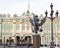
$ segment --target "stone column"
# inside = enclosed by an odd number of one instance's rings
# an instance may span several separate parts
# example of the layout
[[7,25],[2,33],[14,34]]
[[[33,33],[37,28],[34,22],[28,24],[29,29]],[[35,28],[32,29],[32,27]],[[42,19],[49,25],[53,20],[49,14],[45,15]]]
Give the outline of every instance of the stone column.
[[5,48],[5,34],[4,37],[4,47],[2,48]]
[[34,36],[33,34],[33,48],[40,48],[41,40],[41,39],[39,34],[35,34]]

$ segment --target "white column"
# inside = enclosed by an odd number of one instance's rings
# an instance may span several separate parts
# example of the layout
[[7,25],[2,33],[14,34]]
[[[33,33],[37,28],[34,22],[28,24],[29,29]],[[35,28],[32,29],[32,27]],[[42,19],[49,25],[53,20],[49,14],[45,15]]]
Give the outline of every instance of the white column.
[[44,44],[44,42],[45,40],[43,35],[41,38],[41,44],[45,45]]
[[16,25],[17,24],[13,23],[13,33],[16,33]]
[[27,31],[27,24],[25,24],[25,34]]
[[13,33],[12,31],[14,38],[14,45],[16,42],[16,23],[15,25],[16,21],[14,19],[13,21]]
[[22,24],[20,24],[20,32],[22,32]]
[[55,40],[57,46],[58,44],[58,37],[56,35],[56,42]]

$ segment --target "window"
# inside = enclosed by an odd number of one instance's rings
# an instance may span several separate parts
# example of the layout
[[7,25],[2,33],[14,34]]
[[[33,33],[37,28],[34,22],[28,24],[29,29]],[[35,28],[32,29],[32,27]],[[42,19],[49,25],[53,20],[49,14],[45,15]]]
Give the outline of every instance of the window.
[[20,26],[18,25],[16,25],[16,29],[18,30]]
[[10,23],[8,23],[7,27],[9,34],[10,32],[10,26],[11,28]]
[[2,30],[5,36],[6,30],[6,23],[4,21],[2,24],[2,29],[4,30]]
[[12,31],[13,25],[12,27],[12,23],[10,23],[10,28]]
[[29,25],[27,25],[27,31],[29,29]]
[[22,29],[24,30],[25,29],[25,25],[22,25]]
[[59,31],[60,26],[59,22],[58,21],[57,28]]
[[26,26],[27,28],[27,30],[29,30],[29,26],[30,28],[29,23],[28,21]]

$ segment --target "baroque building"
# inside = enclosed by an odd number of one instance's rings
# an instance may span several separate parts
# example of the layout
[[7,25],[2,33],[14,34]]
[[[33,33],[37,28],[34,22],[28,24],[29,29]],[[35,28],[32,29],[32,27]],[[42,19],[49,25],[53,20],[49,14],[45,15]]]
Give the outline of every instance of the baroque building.
[[32,39],[32,35],[33,33],[31,29],[32,25],[31,27],[30,19],[28,18],[33,17],[33,13],[30,13],[28,10],[27,12],[22,14],[21,16],[17,16],[16,14],[12,17],[10,17],[9,13],[7,17],[5,14],[1,14],[0,17],[0,43],[4,43],[2,44],[6,43],[5,44],[7,43],[9,39],[12,39],[13,42],[11,42],[15,44],[17,40],[17,43],[20,43],[19,40],[27,38],[27,35],[30,39],[30,42],[34,41]]
[[[28,37],[29,38],[29,42],[32,43],[33,43],[33,39],[32,35],[34,34],[32,31],[33,27],[30,22],[30,19],[28,18],[32,18],[33,20],[33,16],[36,14],[30,13],[28,10],[27,12],[22,14],[21,16],[17,16],[16,14],[12,17],[10,17],[9,13],[7,16],[4,14],[0,14],[0,43],[1,43],[5,44],[3,43],[7,44],[9,39],[12,39],[12,43],[15,44],[17,40],[18,45],[19,43],[20,45],[20,41],[18,41],[22,39],[23,41],[25,39],[26,41]],[[51,22],[49,18],[46,18],[46,22],[42,25],[43,31],[42,32],[38,32],[39,35],[40,33],[41,40],[41,44],[45,45],[45,44],[49,45],[51,41]],[[59,44],[60,46],[60,16],[59,16],[55,18],[53,22],[53,33],[54,39],[54,43],[58,45]],[[42,14],[39,16],[39,18],[40,20],[44,18]]]
[[[43,35],[41,37],[41,43],[44,44],[50,45],[51,39],[51,21],[48,16],[46,19],[46,21],[43,25],[43,29],[42,33]],[[60,45],[60,38],[59,40],[60,36],[59,38],[60,34],[59,31],[60,33],[60,16],[56,17],[53,21],[53,32],[54,42],[56,45]],[[40,16],[40,18],[44,18],[42,16],[44,15]]]

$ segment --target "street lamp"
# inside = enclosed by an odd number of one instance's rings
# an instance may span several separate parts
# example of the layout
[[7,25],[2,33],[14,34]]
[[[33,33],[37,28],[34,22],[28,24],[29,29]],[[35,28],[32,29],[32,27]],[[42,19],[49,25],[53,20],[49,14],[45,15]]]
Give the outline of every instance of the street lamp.
[[[50,48],[54,48],[54,42],[53,31],[53,20],[57,17],[58,17],[58,13],[59,13],[57,9],[56,16],[56,17],[53,17],[54,10],[53,9],[53,4],[51,2],[50,9],[51,7],[51,11],[50,16],[52,16],[48,18],[51,20],[51,44],[50,42],[51,46]],[[46,17],[48,13],[46,9],[45,15],[46,13]]]

